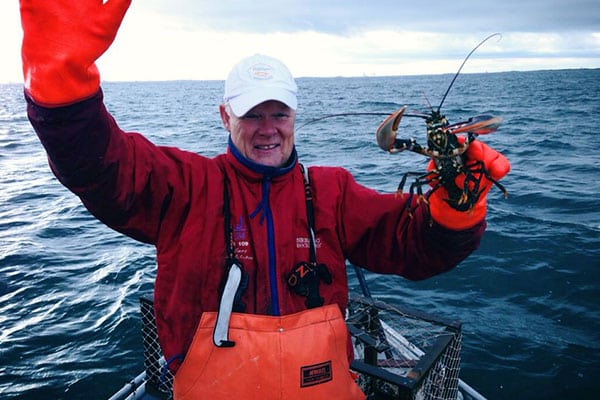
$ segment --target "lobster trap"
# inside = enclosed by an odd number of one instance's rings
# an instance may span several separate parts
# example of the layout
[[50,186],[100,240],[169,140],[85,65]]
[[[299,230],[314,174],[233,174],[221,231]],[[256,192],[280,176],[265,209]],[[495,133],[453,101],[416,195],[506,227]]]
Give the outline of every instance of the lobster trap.
[[449,321],[361,296],[351,294],[347,314],[347,325],[352,337],[355,355],[350,368],[359,375],[359,384],[369,400],[415,399],[422,400],[454,400],[459,398],[459,381],[461,338],[461,323],[454,321]]

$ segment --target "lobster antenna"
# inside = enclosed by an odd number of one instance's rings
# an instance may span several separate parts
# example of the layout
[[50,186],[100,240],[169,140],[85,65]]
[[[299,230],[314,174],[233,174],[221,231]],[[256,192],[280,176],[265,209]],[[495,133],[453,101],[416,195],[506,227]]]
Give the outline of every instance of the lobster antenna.
[[[324,115],[310,120],[296,127],[295,130],[298,131],[306,126],[325,119],[337,117],[360,116],[386,116],[390,115],[389,112],[347,112],[343,113],[337,113]],[[411,113],[409,112],[404,114],[405,117],[411,117],[426,118],[427,115],[419,113]]]
[[431,110],[432,112],[434,111],[433,107],[430,102],[425,92],[426,91],[422,91],[423,96],[428,106]]
[[441,101],[438,107],[437,112],[439,113],[444,102],[448,94],[454,83],[461,71],[463,67],[472,54],[482,45],[487,41],[493,37],[497,36],[502,37],[501,33],[495,33],[490,35],[484,39],[474,48],[471,51],[466,57],[462,63],[458,70],[454,76]]
[[356,116],[378,116],[389,115],[389,113],[377,112],[347,112],[345,113],[337,113],[324,115],[310,120],[298,126],[295,130],[297,131],[308,125],[325,119],[337,117]]

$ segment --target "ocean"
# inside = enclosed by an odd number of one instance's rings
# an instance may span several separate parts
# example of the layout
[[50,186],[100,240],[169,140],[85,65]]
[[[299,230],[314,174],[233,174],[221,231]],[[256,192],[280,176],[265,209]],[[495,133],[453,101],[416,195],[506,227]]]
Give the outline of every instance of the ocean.
[[[600,243],[600,69],[470,74],[460,75],[441,108],[452,124],[483,113],[501,116],[504,122],[497,132],[479,138],[508,156],[513,169],[502,182],[510,194],[506,200],[496,188],[489,193],[488,227],[479,249],[452,271],[421,282],[411,282],[399,277],[366,274],[373,294],[392,302],[463,322],[462,379],[490,399],[600,399]],[[58,183],[49,170],[44,152],[27,119],[21,84],[0,84],[0,399],[106,399],[143,369],[138,298],[152,292],[155,269],[154,249],[117,234],[93,219],[75,197]],[[123,129],[141,132],[156,143],[180,147],[209,156],[223,152],[228,141],[217,112],[224,83],[217,81],[103,83],[106,105]],[[414,153],[388,154],[376,146],[374,133],[383,116],[349,116],[325,119],[301,128],[297,134],[297,151],[305,165],[340,165],[351,171],[359,182],[383,192],[394,192],[404,171],[424,171],[428,160]],[[390,113],[406,104],[411,111],[428,112],[430,103],[437,108],[453,75],[335,78],[301,78],[297,126],[326,114],[361,112]],[[425,127],[421,119],[403,119],[398,137],[414,137],[424,145]],[[360,289],[350,273],[351,291]]]

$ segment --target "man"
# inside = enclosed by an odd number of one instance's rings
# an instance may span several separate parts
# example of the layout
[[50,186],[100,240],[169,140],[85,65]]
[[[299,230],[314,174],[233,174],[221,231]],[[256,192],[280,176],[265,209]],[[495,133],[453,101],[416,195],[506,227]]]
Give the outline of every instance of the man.
[[[412,279],[422,279],[452,268],[477,248],[485,226],[486,194],[491,182],[473,209],[466,213],[454,210],[443,200],[447,194],[442,188],[431,195],[429,207],[417,207],[409,217],[404,197],[377,193],[356,183],[349,172],[341,168],[302,167],[293,144],[297,86],[287,68],[279,61],[260,54],[240,61],[228,75],[220,115],[230,138],[226,153],[211,159],[174,148],[155,146],[139,134],[122,131],[104,107],[96,61],[112,42],[131,0],[79,0],[20,0],[24,35],[22,53],[28,116],[48,154],[50,166],[59,180],[79,197],[90,212],[113,229],[156,247],[158,268],[155,289],[156,318],[161,348],[175,375],[174,394],[175,399],[212,398],[311,399],[364,399],[347,368],[351,350],[342,315],[347,303],[346,260],[375,272],[397,274]],[[495,180],[505,175],[510,167],[504,157],[478,141],[473,143],[466,154],[472,160],[482,160]]]

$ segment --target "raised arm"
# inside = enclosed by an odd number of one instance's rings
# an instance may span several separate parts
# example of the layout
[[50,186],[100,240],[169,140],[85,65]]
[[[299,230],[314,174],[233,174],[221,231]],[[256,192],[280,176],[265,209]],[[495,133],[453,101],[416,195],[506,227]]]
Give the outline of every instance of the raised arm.
[[100,220],[111,227],[138,240],[151,243],[157,243],[159,231],[170,232],[164,221],[170,216],[175,221],[180,221],[187,208],[189,181],[192,175],[190,158],[194,157],[194,164],[204,167],[206,159],[175,149],[156,146],[139,134],[122,131],[104,105],[99,73],[94,63],[111,45],[131,0],[110,0],[103,4],[103,0],[21,0],[21,14],[24,33],[22,52],[28,117],[47,153],[52,170],[63,185],[80,197],[85,206]]

